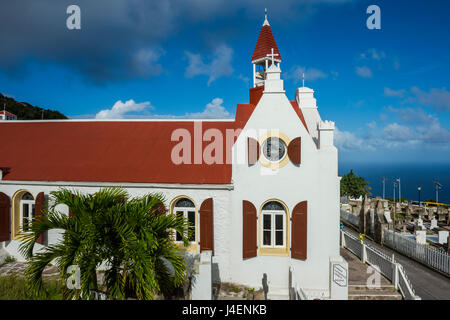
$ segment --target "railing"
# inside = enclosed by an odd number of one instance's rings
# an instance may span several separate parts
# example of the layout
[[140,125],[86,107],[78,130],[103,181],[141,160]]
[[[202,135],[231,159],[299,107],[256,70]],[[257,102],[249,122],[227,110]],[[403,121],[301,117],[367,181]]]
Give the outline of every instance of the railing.
[[398,284],[400,291],[405,298],[405,300],[418,300],[418,296],[416,296],[414,291],[403,267],[401,264],[397,264],[398,268],[399,275],[398,280]]
[[444,252],[440,252],[440,251],[427,245],[419,244],[414,240],[407,238],[402,235],[386,229],[384,232],[384,244],[393,249],[402,253],[407,256],[441,272],[447,275],[450,275],[450,255]]
[[350,234],[346,232],[343,232],[342,234],[343,240],[345,244],[345,247],[355,254],[357,257],[361,259],[362,258],[362,254],[361,247],[362,249],[360,242],[357,238]]
[[289,267],[289,292],[290,300],[309,300],[308,296],[303,290],[300,286],[296,279],[294,275],[295,274],[293,266]]
[[387,278],[391,280],[394,279],[394,271],[392,258],[388,256],[376,249],[372,247],[365,245],[366,250],[367,258],[366,262],[371,265],[379,268],[380,273],[387,277]]
[[393,259],[376,248],[362,242],[356,237],[346,231],[342,230],[341,236],[342,246],[348,249],[361,259],[361,261],[375,267],[382,274],[393,283],[396,289],[399,288],[402,295],[406,300],[420,300],[420,297],[416,296],[411,284],[402,266],[394,261]]

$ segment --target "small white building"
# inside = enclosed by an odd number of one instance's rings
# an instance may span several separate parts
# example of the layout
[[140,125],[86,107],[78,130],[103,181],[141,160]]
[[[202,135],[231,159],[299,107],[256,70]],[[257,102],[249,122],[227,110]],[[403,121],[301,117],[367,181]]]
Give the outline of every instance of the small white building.
[[[166,207],[170,213],[181,212],[190,220],[196,231],[187,252],[194,254],[212,249],[213,281],[231,282],[257,288],[261,288],[263,278],[267,279],[269,295],[288,298],[289,270],[293,270],[292,277],[309,296],[329,298],[331,285],[330,262],[339,259],[339,199],[338,154],[333,142],[334,122],[321,120],[312,88],[300,87],[295,93],[295,100],[289,100],[284,89],[280,65],[281,56],[266,17],[252,57],[254,87],[249,90],[250,102],[237,105],[235,120],[87,120],[11,121],[0,123],[0,136],[7,137],[8,143],[0,144],[0,242],[9,253],[21,258],[17,250],[20,240],[20,228],[24,221],[35,214],[47,200],[50,192],[61,187],[73,188],[90,194],[106,186],[124,186],[133,197],[152,192],[162,192],[167,200]],[[56,232],[47,235],[41,244],[46,245],[58,240],[59,236]]]
[[0,112],[0,120],[17,120],[17,116],[5,110],[1,111]]

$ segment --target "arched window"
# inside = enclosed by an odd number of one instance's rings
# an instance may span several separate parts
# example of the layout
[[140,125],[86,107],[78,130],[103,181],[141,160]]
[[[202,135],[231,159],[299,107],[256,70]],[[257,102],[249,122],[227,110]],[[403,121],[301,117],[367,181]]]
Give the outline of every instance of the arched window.
[[28,192],[27,192],[22,195],[20,202],[20,229],[24,231],[25,232],[29,231],[29,229],[31,225],[31,223],[35,216],[35,201],[32,195]]
[[286,248],[286,212],[284,206],[280,203],[276,201],[269,201],[263,206],[261,214],[262,218],[261,230],[262,246],[264,248]]
[[[194,203],[190,199],[186,198],[181,198],[174,203],[172,213],[176,214],[177,216],[181,216],[185,218],[189,221],[190,234],[189,239],[190,242],[195,242],[196,236],[196,227],[195,223],[196,221],[195,217],[196,209]],[[182,242],[182,236],[176,231],[175,237],[175,241]]]

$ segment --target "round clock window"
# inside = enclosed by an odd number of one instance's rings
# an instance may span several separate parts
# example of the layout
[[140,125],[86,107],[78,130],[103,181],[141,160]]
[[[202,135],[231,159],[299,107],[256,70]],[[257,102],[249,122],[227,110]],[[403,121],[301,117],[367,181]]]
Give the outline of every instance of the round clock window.
[[265,158],[270,161],[275,162],[282,160],[286,154],[286,145],[283,140],[277,137],[269,137],[269,138],[265,140],[262,146],[262,152]]

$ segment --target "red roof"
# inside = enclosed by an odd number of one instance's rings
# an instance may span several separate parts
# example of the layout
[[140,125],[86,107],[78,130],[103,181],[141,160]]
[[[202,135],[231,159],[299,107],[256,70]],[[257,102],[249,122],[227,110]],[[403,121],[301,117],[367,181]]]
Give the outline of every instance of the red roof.
[[301,110],[298,105],[297,101],[295,100],[291,101],[290,101],[292,106],[294,110],[297,114],[302,122],[305,128],[308,132],[309,134],[309,131],[305,121],[304,116]]
[[[224,149],[221,163],[208,164],[202,159],[202,164],[194,164],[194,121],[48,121],[0,122],[0,137],[7,137],[8,143],[0,144],[0,167],[8,168],[9,172],[3,175],[3,180],[97,182],[162,183],[223,184],[231,183],[232,173],[232,165],[225,160],[230,159],[232,145],[227,142],[227,129],[243,129],[255,108],[255,104],[237,104],[235,121],[201,121],[203,135],[206,130],[214,128],[222,132]],[[177,129],[186,129],[190,134],[191,164],[175,164],[171,158],[172,150],[181,140],[172,141],[172,133]],[[296,101],[291,101],[292,106],[305,126],[305,121]],[[212,141],[204,141],[199,144],[203,152]]]
[[275,54],[279,54],[274,58],[281,61],[281,56],[277,46],[273,35],[271,29],[269,25],[264,25],[261,29],[251,60],[253,61],[267,56],[267,54],[271,54],[271,49],[273,48]]
[[0,111],[0,114],[5,114],[6,112],[6,115],[11,116],[15,116],[13,117],[17,116],[7,111],[2,111],[4,110]]
[[[11,168],[10,172],[2,178],[6,180],[51,181],[115,182],[192,183],[226,184],[231,182],[231,164],[226,164],[226,155],[231,149],[223,151],[223,164],[193,164],[194,156],[194,121],[189,121],[50,121],[46,122],[0,122],[0,136],[8,138],[8,143],[0,144],[0,166]],[[180,142],[171,140],[172,131],[180,128],[188,130],[191,135],[191,164],[175,164],[171,159],[172,148]],[[219,129],[223,136],[223,146],[226,146],[226,129],[234,129],[235,121],[211,121],[202,123],[203,134],[209,128]],[[203,142],[202,150],[212,142]]]

